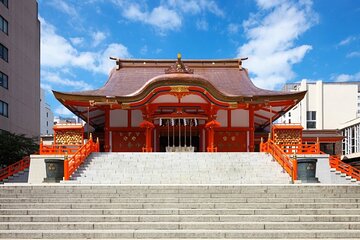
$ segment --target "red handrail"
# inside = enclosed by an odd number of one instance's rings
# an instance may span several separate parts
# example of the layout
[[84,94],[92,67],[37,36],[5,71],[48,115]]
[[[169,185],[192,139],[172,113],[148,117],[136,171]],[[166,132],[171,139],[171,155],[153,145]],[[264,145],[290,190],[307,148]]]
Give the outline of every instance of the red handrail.
[[260,151],[270,153],[273,157],[283,168],[292,178],[293,181],[297,180],[297,162],[296,160],[291,158],[284,152],[282,148],[281,148],[270,139],[265,143],[261,142],[260,147]]
[[331,167],[334,168],[339,171],[360,181],[360,170],[356,168],[355,168],[348,164],[341,161],[340,157],[336,155],[333,155],[329,157],[329,162]]
[[287,154],[320,154],[320,143],[316,142],[318,143],[312,144],[303,143],[299,144],[276,144]]
[[24,170],[30,166],[30,157],[28,156],[26,156],[21,160],[0,170],[0,181],[1,181],[19,172]]
[[64,160],[64,180],[69,180],[71,175],[76,171],[76,170],[85,160],[92,152],[99,152],[99,140],[98,138],[96,143],[94,142],[91,135],[89,141],[78,150],[71,158],[67,159]]

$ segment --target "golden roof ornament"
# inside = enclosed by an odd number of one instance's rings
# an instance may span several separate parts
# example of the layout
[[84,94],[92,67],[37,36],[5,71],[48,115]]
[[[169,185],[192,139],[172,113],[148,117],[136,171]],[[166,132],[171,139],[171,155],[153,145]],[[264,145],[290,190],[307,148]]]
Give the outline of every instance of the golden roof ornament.
[[193,69],[191,69],[184,65],[184,64],[181,59],[181,53],[178,53],[177,56],[177,62],[176,62],[171,66],[169,68],[165,69],[165,73],[168,74],[174,73],[178,73],[193,74]]

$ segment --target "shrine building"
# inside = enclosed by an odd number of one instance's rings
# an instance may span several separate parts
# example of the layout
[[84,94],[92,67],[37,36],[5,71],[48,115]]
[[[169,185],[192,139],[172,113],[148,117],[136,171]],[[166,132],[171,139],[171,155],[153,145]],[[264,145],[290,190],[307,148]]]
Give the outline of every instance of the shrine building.
[[94,130],[93,134],[100,139],[102,152],[163,152],[167,151],[224,152],[251,152],[258,148],[260,140],[255,133],[264,133],[269,124],[273,122],[298,103],[305,95],[307,91],[297,92],[287,92],[266,90],[256,87],[250,79],[247,69],[242,67],[242,61],[247,59],[201,60],[182,60],[179,53],[177,60],[116,59],[116,66],[111,72],[108,80],[102,88],[95,90],[76,92],[60,92],[54,91],[54,95],[65,107],[91,125]]

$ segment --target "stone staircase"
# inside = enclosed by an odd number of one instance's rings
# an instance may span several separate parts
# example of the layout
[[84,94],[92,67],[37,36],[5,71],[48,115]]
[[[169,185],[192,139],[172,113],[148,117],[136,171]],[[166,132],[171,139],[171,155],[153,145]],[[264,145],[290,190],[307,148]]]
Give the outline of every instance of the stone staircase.
[[27,183],[28,181],[29,172],[29,168],[24,169],[24,170],[17,173],[7,178],[0,181],[0,184],[9,183]]
[[106,184],[284,184],[292,182],[290,176],[282,170],[281,166],[272,159],[271,155],[264,153],[195,153],[176,152],[178,153],[93,153],[79,169],[73,174],[71,183]]
[[143,239],[223,239],[227,238],[234,239],[360,239],[360,187],[347,185],[184,185],[75,185],[48,184],[35,186],[25,185],[0,185],[0,239],[130,239],[138,238]]

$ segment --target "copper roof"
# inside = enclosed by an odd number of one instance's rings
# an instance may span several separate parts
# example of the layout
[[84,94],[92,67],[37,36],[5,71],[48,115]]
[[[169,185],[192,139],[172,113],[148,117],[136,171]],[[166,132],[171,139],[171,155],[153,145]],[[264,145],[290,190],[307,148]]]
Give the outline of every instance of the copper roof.
[[[141,100],[148,96],[154,89],[165,86],[175,86],[180,85],[201,87],[206,92],[210,94],[216,99],[223,102],[253,104],[262,103],[264,107],[256,111],[255,122],[258,127],[264,127],[269,124],[270,120],[274,121],[284,113],[290,109],[305,96],[306,91],[300,92],[292,92],[265,90],[257,87],[251,82],[247,70],[242,67],[242,59],[206,60],[182,60],[179,57],[178,60],[159,60],[137,59],[138,60],[115,59],[117,66],[111,72],[108,80],[103,87],[96,90],[63,93],[54,91],[55,97],[71,111],[78,116],[85,120],[87,119],[86,112],[86,106],[92,101],[106,102],[110,100],[120,104],[127,103],[133,103]],[[93,126],[104,126],[105,117],[98,117],[103,112],[100,108],[96,111],[92,111],[90,115],[90,124]],[[271,108],[267,107],[273,102],[283,102]]]
[[175,74],[165,74],[165,70],[175,62],[174,60],[125,60],[119,59],[117,63],[120,69],[116,70],[115,67],[111,72],[108,80],[102,88],[95,90],[69,93],[72,95],[87,96],[101,96],[124,97],[129,98],[134,97],[140,93],[146,88],[151,85],[157,83],[164,85],[169,81],[173,84],[183,84],[185,83],[189,85],[202,83],[216,89],[224,95],[232,98],[241,97],[253,98],[259,97],[282,98],[296,99],[305,94],[304,92],[297,92],[293,93],[277,91],[266,90],[256,87],[250,80],[247,70],[241,67],[241,60],[237,59],[227,60],[187,60],[181,61],[187,66],[193,70],[193,74],[187,74],[183,73]]

